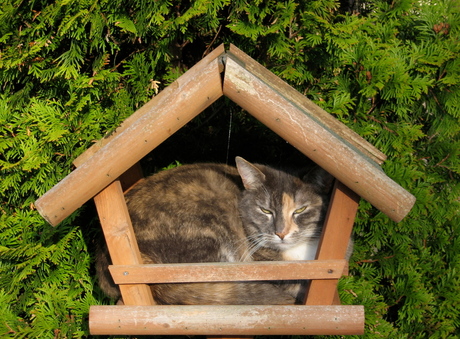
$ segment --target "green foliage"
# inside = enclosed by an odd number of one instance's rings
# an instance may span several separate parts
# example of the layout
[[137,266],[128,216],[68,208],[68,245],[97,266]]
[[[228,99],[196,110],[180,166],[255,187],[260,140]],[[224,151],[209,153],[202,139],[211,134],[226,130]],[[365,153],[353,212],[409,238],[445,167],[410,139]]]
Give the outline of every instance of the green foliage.
[[[91,262],[97,225],[90,203],[55,228],[48,226],[34,209],[33,202],[72,170],[72,161],[95,141],[112,131],[129,115],[221,43],[233,43],[260,62],[383,151],[389,157],[383,167],[386,173],[416,196],[417,202],[410,214],[397,225],[365,202],[361,203],[355,230],[356,249],[351,262],[351,276],[339,282],[343,303],[366,305],[366,338],[456,338],[460,337],[460,277],[460,203],[460,120],[460,8],[456,0],[428,1],[354,1],[351,8],[349,1],[261,1],[99,0],[4,0],[0,6],[0,193],[0,337],[83,337],[88,335],[87,316],[89,305],[107,302],[95,286]],[[143,160],[149,170],[196,160],[221,161],[234,153],[262,162],[295,162],[299,157],[291,148],[227,101],[222,99]],[[223,117],[220,111],[231,112]]]

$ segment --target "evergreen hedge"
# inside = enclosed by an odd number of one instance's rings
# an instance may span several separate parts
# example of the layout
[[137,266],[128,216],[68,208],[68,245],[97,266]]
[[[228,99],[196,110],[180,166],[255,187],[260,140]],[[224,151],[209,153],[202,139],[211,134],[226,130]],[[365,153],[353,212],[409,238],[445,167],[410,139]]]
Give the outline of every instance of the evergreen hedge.
[[[49,226],[36,212],[33,202],[72,170],[72,161],[96,140],[109,133],[123,120],[220,43],[233,43],[267,67],[387,154],[389,158],[383,167],[387,174],[417,197],[416,206],[401,223],[395,224],[365,202],[361,202],[355,230],[356,248],[351,261],[351,276],[340,281],[341,298],[344,304],[363,304],[366,308],[366,338],[460,338],[460,222],[459,218],[460,130],[460,4],[454,0],[343,1],[257,0],[253,1],[109,0],[3,0],[0,6],[0,193],[0,336],[15,338],[63,338],[88,336],[87,317],[89,306],[109,302],[96,287],[92,261],[98,226],[92,204],[88,203],[55,228]],[[176,160],[183,162],[202,160],[225,161],[229,154],[252,151],[253,160],[286,162],[299,157],[285,144],[226,100],[219,100],[205,115],[201,115],[143,161],[147,169],[153,170]]]

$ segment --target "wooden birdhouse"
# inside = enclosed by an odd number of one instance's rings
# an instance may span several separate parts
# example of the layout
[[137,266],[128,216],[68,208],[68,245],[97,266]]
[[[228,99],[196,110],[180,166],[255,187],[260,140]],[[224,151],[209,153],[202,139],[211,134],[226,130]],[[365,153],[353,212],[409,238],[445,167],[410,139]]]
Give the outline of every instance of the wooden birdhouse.
[[[90,199],[94,199],[113,264],[110,271],[122,294],[124,305],[104,306],[91,306],[89,317],[91,334],[176,335],[240,336],[255,335],[362,334],[364,330],[364,310],[362,306],[341,306],[337,291],[338,278],[347,273],[346,251],[360,198],[364,199],[398,223],[412,208],[415,198],[387,176],[380,167],[386,157],[381,152],[233,45],[227,50],[221,45],[123,122],[113,134],[97,142],[74,162],[77,168],[54,187],[36,201],[36,208],[50,224],[56,225]],[[229,98],[334,176],[336,180],[317,255],[317,260],[307,261],[143,265],[124,198],[123,192],[142,177],[138,164],[141,159],[224,94]],[[310,279],[305,305],[261,306],[155,305],[148,284],[172,282],[291,280]]]

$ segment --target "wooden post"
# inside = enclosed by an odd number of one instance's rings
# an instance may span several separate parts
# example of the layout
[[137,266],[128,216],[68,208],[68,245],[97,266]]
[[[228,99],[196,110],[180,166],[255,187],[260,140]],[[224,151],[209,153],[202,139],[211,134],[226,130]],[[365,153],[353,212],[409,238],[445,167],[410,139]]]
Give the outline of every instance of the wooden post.
[[[349,241],[351,237],[352,230],[359,202],[359,196],[352,191],[340,182],[336,181],[334,186],[330,204],[317,254],[317,260],[325,260],[330,259],[345,258]],[[340,303],[337,293],[337,286],[338,280],[333,280],[315,279],[310,282],[306,299],[306,305],[330,305]]]
[[[142,264],[142,260],[135,237],[120,181],[116,180],[110,185],[96,196],[94,198],[101,224],[112,262],[116,265],[131,265]],[[138,285],[119,285],[122,296],[125,305],[154,305],[155,303],[149,286],[140,284]]]

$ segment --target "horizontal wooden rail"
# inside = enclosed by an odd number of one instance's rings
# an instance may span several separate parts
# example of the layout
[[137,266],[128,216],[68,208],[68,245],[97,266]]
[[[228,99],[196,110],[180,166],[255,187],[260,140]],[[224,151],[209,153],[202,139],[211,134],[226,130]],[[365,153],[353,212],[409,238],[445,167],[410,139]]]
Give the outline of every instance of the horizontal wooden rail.
[[364,333],[364,306],[306,306],[302,305],[288,306],[251,306],[245,305],[223,306],[184,305],[178,306],[166,305],[168,306],[90,306],[90,333],[94,335],[208,335],[337,335],[358,335]]
[[137,283],[141,284],[160,283],[195,282],[251,281],[276,280],[324,279],[338,279],[346,272],[348,264],[346,260],[325,260],[321,261],[316,260],[312,261],[283,261],[261,262],[236,262],[211,263],[136,265],[113,265],[108,267],[116,284],[132,284]]

